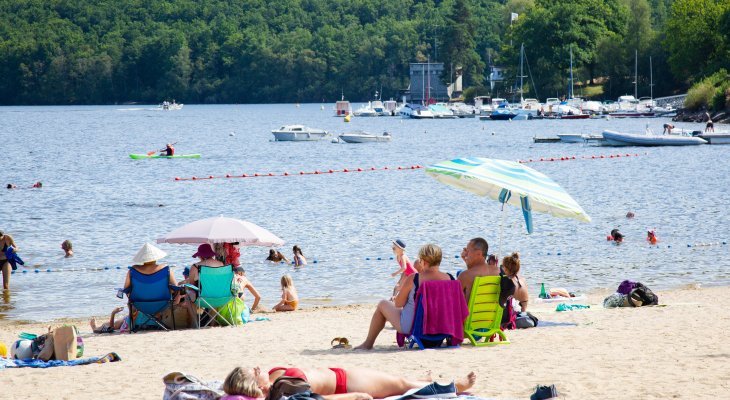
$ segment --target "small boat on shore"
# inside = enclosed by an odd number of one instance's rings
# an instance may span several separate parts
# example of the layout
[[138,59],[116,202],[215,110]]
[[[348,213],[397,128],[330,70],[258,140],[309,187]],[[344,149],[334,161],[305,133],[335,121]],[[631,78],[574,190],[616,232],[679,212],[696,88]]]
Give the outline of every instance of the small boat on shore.
[[170,156],[155,154],[150,155],[144,154],[129,154],[129,158],[137,160],[142,159],[196,159],[202,156],[199,154],[194,154],[174,155]]
[[390,142],[392,137],[388,132],[385,132],[381,135],[376,135],[372,134],[362,131],[354,131],[352,132],[346,133],[339,135],[338,139],[347,143],[361,143],[384,142]]
[[603,138],[606,140],[606,144],[610,146],[675,146],[698,145],[705,144],[708,142],[700,137],[686,136],[677,134],[659,135],[651,134],[648,130],[646,134],[637,134],[623,133],[607,130],[602,133]]
[[328,135],[328,131],[311,128],[301,125],[287,125],[275,130],[271,131],[276,141],[316,141],[322,139]]

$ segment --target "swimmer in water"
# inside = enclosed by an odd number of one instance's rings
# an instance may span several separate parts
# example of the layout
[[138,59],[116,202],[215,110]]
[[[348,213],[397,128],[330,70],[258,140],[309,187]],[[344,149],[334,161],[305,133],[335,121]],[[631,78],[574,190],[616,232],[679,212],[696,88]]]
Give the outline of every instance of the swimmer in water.
[[630,219],[635,217],[635,214],[631,211],[629,211],[628,213],[627,211],[626,218]]
[[621,234],[617,228],[616,228],[612,230],[610,234],[607,238],[609,241],[613,241],[617,243],[621,243],[623,241],[624,235]]
[[647,241],[651,243],[649,244],[655,244],[658,242],[658,238],[657,238],[654,230],[652,230],[647,232]]

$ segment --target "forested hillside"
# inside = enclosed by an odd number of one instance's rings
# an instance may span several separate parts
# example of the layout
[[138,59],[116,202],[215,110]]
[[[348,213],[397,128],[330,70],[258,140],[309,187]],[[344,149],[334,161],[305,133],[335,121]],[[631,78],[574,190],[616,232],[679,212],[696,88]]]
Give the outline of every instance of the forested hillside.
[[384,97],[394,97],[408,85],[410,62],[432,59],[463,68],[465,86],[487,86],[488,60],[508,68],[508,88],[515,78],[520,44],[524,42],[535,88],[541,98],[565,94],[571,48],[575,58],[575,72],[579,80],[599,79],[605,88],[605,97],[615,98],[633,85],[634,49],[638,50],[641,86],[648,91],[648,57],[653,56],[655,95],[680,90],[728,65],[730,40],[730,0],[426,0],[172,0],[166,1],[114,0],[0,0],[0,104],[102,104],[128,102],[158,102],[165,98],[187,103],[240,103],[333,101],[343,93],[350,100],[365,100],[381,89]]

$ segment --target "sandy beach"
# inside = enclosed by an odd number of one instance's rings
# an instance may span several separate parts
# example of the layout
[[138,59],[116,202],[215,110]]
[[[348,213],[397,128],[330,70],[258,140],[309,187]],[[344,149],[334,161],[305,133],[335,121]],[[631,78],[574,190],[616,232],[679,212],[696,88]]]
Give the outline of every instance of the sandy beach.
[[[533,329],[507,332],[512,344],[487,348],[474,348],[466,344],[460,349],[405,351],[395,347],[394,331],[388,329],[379,337],[374,351],[332,350],[329,344],[333,337],[346,336],[355,344],[364,338],[374,305],[308,309],[286,314],[264,314],[272,320],[251,323],[239,328],[210,328],[198,331],[152,332],[133,334],[91,335],[86,321],[75,321],[85,333],[85,356],[101,355],[114,350],[123,358],[121,363],[45,369],[10,369],[2,371],[2,399],[94,399],[105,393],[117,398],[161,398],[163,391],[162,376],[171,371],[182,371],[207,380],[222,379],[236,365],[269,367],[281,365],[367,367],[419,378],[428,369],[440,381],[474,370],[479,377],[472,392],[484,397],[507,398],[528,398],[537,384],[555,384],[562,397],[574,399],[593,398],[611,399],[640,398],[714,398],[727,393],[730,385],[730,344],[724,339],[730,319],[726,311],[730,305],[730,287],[687,288],[658,293],[662,306],[636,309],[603,309],[599,304],[608,291],[592,293],[589,297],[590,310],[556,313],[553,305],[535,305],[532,310],[546,326]],[[21,332],[42,332],[48,324],[4,323],[0,324],[0,340],[9,343]]]

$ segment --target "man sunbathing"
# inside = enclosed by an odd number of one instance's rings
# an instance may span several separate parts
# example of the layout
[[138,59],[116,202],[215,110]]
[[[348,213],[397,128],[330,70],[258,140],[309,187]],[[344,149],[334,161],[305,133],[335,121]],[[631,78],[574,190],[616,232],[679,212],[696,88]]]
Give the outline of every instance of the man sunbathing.
[[[230,397],[243,396],[250,398],[258,398],[269,397],[269,393],[273,383],[282,376],[300,378],[309,384],[312,392],[320,395],[329,400],[367,400],[402,394],[411,389],[425,387],[433,382],[429,373],[423,380],[411,380],[396,376],[385,372],[361,368],[348,368],[347,370],[339,368],[289,368],[279,367],[271,369],[267,374],[262,372],[259,367],[251,368],[236,367],[227,377],[224,382],[224,390]],[[464,392],[473,386],[476,380],[475,372],[470,372],[467,376],[457,379],[454,384],[456,392]],[[446,387],[436,384],[435,388],[453,392],[454,388],[447,385]]]

